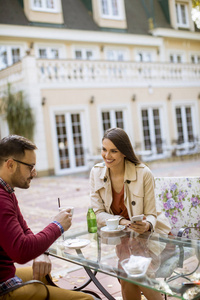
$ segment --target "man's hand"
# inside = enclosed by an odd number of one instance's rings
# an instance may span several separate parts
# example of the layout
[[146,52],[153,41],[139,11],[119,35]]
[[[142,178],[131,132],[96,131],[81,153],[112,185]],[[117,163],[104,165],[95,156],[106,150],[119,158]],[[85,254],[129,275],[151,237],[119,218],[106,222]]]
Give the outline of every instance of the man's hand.
[[32,264],[33,272],[33,279],[40,280],[43,278],[48,274],[50,274],[51,270],[51,262],[48,256],[44,254],[40,255],[40,256],[33,260],[33,266]]
[[66,209],[61,211],[55,216],[53,220],[59,222],[62,226],[64,230],[65,231],[69,229],[71,225],[72,221],[72,214],[70,212],[71,210],[70,209]]

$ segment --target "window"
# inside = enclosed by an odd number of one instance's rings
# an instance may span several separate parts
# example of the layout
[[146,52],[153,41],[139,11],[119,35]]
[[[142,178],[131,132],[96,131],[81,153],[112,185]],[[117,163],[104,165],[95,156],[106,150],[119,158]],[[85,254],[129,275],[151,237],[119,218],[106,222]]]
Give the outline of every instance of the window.
[[181,54],[175,53],[171,53],[169,57],[170,58],[170,62],[173,63],[183,63],[183,55]]
[[110,110],[106,110],[101,112],[102,121],[103,133],[108,129],[112,127],[118,127],[124,129],[124,112],[121,110],[116,110],[112,109]]
[[188,12],[188,6],[186,4],[182,3],[176,3],[176,11],[177,25],[180,27],[188,28],[189,27]]
[[47,50],[45,49],[39,49],[39,57],[42,58],[47,58]]
[[105,53],[106,57],[107,60],[122,61],[127,60],[127,52],[125,50],[111,49],[107,49]]
[[156,49],[144,49],[136,48],[135,51],[135,61],[140,62],[151,62],[156,61],[157,53]]
[[103,18],[118,19],[122,19],[122,9],[120,3],[121,5],[121,0],[100,0],[101,6],[101,13]]
[[200,64],[200,54],[195,54],[191,55],[191,63],[198,64]]
[[141,113],[142,117],[143,136],[144,140],[144,146],[145,150],[152,150],[153,152],[157,154],[162,154],[163,152],[162,137],[161,125],[160,114],[160,110],[157,108],[150,108],[146,109],[142,109]]
[[3,69],[7,67],[8,65],[7,51],[5,47],[3,46],[1,47],[0,48],[0,69]]
[[68,113],[62,114],[57,114],[55,117],[57,139],[59,158],[59,170],[68,169],[74,169],[79,168],[85,165],[85,155],[84,153],[82,128],[81,115],[80,113]]
[[189,106],[184,106],[180,107],[176,107],[176,118],[177,130],[178,140],[178,144],[180,144],[188,142],[193,142],[194,140],[193,124],[192,119],[192,108]]
[[21,57],[21,51],[20,47],[10,46],[0,46],[0,69],[3,69],[19,61],[20,61]]
[[55,48],[53,47],[39,47],[38,50],[38,57],[44,59],[56,59],[60,58],[60,49],[56,47]]
[[94,54],[92,50],[82,49],[79,49],[75,50],[75,57],[76,59],[80,59],[81,61],[81,59],[86,60],[94,59]]
[[34,10],[50,12],[57,12],[57,0],[32,0],[32,9]]
[[141,62],[151,62],[152,60],[152,54],[149,52],[143,51],[141,51],[137,53],[136,57],[136,61]]

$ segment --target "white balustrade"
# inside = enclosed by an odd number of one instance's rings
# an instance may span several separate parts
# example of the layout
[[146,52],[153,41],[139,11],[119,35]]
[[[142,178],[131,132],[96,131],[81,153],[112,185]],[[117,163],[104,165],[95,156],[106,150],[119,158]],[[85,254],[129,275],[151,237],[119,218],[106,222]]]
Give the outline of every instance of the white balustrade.
[[7,89],[7,83],[14,84],[23,80],[23,75],[22,62],[18,62],[11,66],[10,66],[7,68],[0,71],[0,87],[1,93],[6,89]]
[[[106,86],[110,85],[123,86],[144,86],[148,84],[158,85],[169,85],[173,86],[177,85],[200,86],[200,64],[183,64],[161,63],[154,63],[115,61],[95,61],[73,60],[59,60],[37,59],[36,62],[38,82],[39,84],[43,84],[47,87],[53,84],[58,84],[66,86],[83,85],[91,86],[92,85]],[[4,87],[7,82],[13,83],[23,79],[23,69],[22,64],[20,61],[19,63],[0,71],[0,87]]]
[[105,84],[114,82],[122,85],[125,83],[139,82],[143,79],[152,81],[173,82],[186,80],[187,81],[200,81],[200,66],[191,64],[182,64],[160,63],[145,63],[105,61],[94,61],[72,60],[37,60],[39,83],[54,83],[58,82],[73,83],[105,83]]

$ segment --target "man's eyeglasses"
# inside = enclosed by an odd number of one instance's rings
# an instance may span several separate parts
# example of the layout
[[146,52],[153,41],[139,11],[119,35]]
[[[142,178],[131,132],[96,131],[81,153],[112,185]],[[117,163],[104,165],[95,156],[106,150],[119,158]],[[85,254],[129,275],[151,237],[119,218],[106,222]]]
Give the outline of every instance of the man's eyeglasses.
[[35,171],[35,165],[34,164],[30,164],[17,160],[13,158],[14,161],[20,163],[29,167],[31,173],[32,172],[33,172],[34,169]]

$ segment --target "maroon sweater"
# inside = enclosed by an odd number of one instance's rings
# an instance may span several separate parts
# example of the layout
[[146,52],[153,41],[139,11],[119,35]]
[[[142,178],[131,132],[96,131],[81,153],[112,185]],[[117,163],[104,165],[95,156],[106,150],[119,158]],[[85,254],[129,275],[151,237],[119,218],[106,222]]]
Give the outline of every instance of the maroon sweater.
[[18,204],[18,202],[14,193],[8,193],[0,184],[0,284],[6,280],[15,276],[15,270],[14,262],[21,264],[23,264],[35,258],[45,252],[49,247],[61,234],[59,227],[55,224],[51,223],[38,233],[34,235],[28,226],[21,213]]

